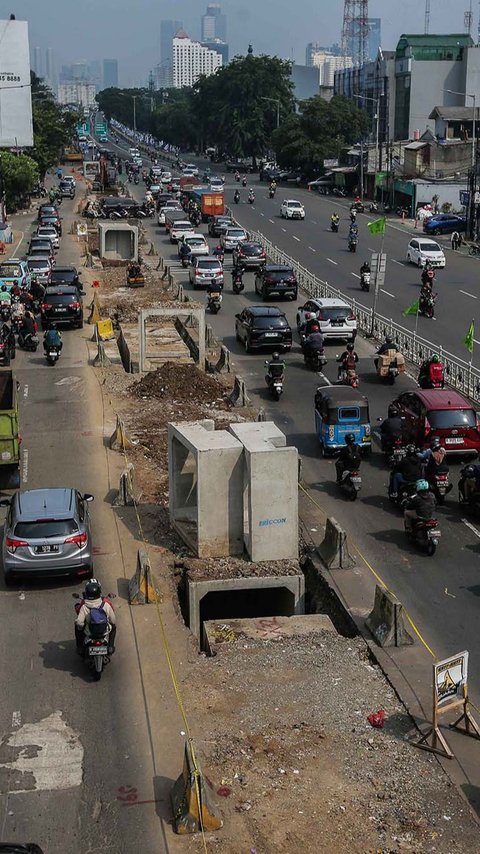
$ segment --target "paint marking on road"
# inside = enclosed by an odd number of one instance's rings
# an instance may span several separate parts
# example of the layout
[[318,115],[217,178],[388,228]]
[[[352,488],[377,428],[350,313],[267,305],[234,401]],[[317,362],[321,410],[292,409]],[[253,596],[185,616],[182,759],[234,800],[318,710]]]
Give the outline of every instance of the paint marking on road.
[[13,255],[10,257],[17,257],[17,252],[21,244],[24,237],[24,233],[22,230],[20,238],[15,247],[13,251]]
[[460,289],[459,292],[465,295],[474,299],[478,299],[476,298],[478,297],[470,293]]
[[29,385],[25,383],[23,395],[24,399],[28,398],[29,390]]
[[12,729],[15,729],[21,727],[22,723],[21,712],[19,711],[14,711],[12,714]]
[[338,262],[337,262],[332,259],[327,257],[327,259],[326,260],[335,265],[338,265]]
[[22,478],[24,484],[28,481],[28,476],[29,454],[28,449],[22,446]]
[[404,262],[401,262],[395,259],[390,259],[393,263],[397,263],[396,264],[401,266],[405,266]]
[[260,215],[263,217],[266,215],[262,212],[260,212]]
[[480,540],[480,531],[470,522],[466,519],[462,517],[462,523],[464,523]]
[[318,372],[318,376],[322,378],[326,384],[326,385],[331,386],[332,384],[330,380],[325,376],[323,372]]
[[282,230],[285,234],[286,233],[286,229],[283,227],[282,226]]
[[273,219],[269,219],[269,222],[273,224],[275,224],[275,221]]
[[480,345],[480,340],[474,339],[474,342]]
[[351,274],[358,279],[359,279],[362,277],[358,274],[353,272]]
[[316,224],[318,224],[317,221],[313,220],[312,219],[312,224],[318,225]]
[[[8,769],[13,772],[8,779],[15,781],[15,771],[19,777],[19,781],[10,792],[11,795],[27,792],[61,790],[80,786],[82,782],[82,770],[84,751],[78,734],[62,720],[62,711],[55,711],[49,716],[35,723],[28,723],[15,730],[6,741],[7,748],[13,748],[12,752],[7,749],[6,754],[12,756],[12,762],[0,762],[0,768]],[[23,780],[28,788],[23,788]]]
[[385,294],[394,299],[396,298],[395,295],[394,295],[387,291],[382,288],[380,288],[381,292]]
[[[314,248],[310,246],[308,247],[312,252],[316,252],[317,250]],[[335,263],[337,262],[333,262],[331,263]],[[329,260],[331,259],[326,259]]]
[[291,236],[293,236],[293,240],[294,238],[297,242],[301,242],[300,239],[301,238],[299,238],[294,235]]
[[373,253],[377,253],[378,251],[378,249],[370,248],[372,247],[367,247],[368,251]]

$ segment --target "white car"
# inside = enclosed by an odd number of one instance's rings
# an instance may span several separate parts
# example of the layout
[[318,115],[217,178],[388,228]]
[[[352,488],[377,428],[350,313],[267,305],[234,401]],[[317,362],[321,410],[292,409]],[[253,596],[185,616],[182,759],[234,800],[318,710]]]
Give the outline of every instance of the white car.
[[175,223],[170,230],[170,243],[177,243],[182,240],[183,236],[194,234],[195,230],[193,225],[190,221],[186,220],[180,220],[175,222]]
[[215,283],[223,286],[224,280],[224,276],[223,267],[220,261],[211,255],[206,257],[197,257],[190,269],[189,276],[190,282],[195,289],[206,286],[215,280]]
[[407,262],[415,264],[419,267],[424,267],[427,260],[433,267],[444,268],[446,263],[445,255],[442,249],[438,243],[429,238],[414,238],[409,242],[407,250]]
[[55,227],[53,226],[39,226],[37,229],[37,236],[40,237],[46,238],[50,240],[55,250],[58,251],[60,242],[58,233]]
[[281,207],[281,217],[288,219],[305,219],[305,210],[303,206],[299,201],[293,200],[283,200]]
[[189,170],[193,176],[197,177],[199,173],[198,167],[194,166],[196,165],[191,163],[189,164],[187,163],[185,167],[184,171]]
[[248,241],[248,235],[245,229],[237,227],[228,227],[220,237],[220,243],[224,250],[233,252],[233,251],[238,245],[240,243]]
[[298,330],[305,323],[305,313],[316,315],[321,333],[325,340],[332,339],[343,339],[353,343],[357,333],[357,320],[350,306],[342,300],[330,298],[312,298],[302,306],[298,308],[296,320]]
[[71,184],[75,190],[76,188],[76,181],[73,175],[63,175],[61,180],[65,183]]
[[178,203],[168,204],[160,208],[158,215],[158,225],[165,226],[165,220],[166,214],[174,210],[180,212],[178,213],[183,213],[183,209],[181,207]]
[[160,179],[162,184],[168,184],[172,181],[172,176],[171,172],[167,171],[164,171],[161,175],[161,179]]
[[184,169],[183,171],[182,169],[182,176],[184,177],[191,178],[196,177],[194,172],[192,170],[188,169]]
[[[202,234],[194,232],[185,236],[184,241],[190,248],[193,256],[204,255],[210,255],[208,244],[205,238]],[[178,244],[178,254],[180,257],[180,251],[181,241]]]
[[212,190],[217,191],[223,191],[224,187],[224,183],[222,179],[221,178],[216,176],[212,176],[211,178],[210,176],[208,183]]

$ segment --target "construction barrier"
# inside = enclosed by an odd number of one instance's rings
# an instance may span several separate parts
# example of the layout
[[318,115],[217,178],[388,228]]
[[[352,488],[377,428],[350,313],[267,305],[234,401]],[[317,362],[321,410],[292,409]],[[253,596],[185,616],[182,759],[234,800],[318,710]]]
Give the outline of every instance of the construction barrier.
[[231,403],[236,406],[248,406],[250,403],[250,401],[247,394],[245,381],[240,377],[236,375],[234,379],[234,387],[231,393],[228,397]]
[[317,550],[323,562],[328,569],[339,568],[351,568],[355,563],[355,559],[349,554],[347,540],[347,534],[333,517],[328,517],[326,522],[325,535],[323,540],[317,548]]
[[223,821],[216,815],[212,806],[212,791],[201,772],[192,754],[191,746],[187,741],[185,748],[183,770],[172,788],[171,795],[174,831],[181,835],[195,833],[201,831],[215,831],[222,827]]
[[129,580],[129,604],[136,605],[152,604],[161,601],[160,593],[156,589],[153,582],[149,559],[147,554],[143,549],[139,549],[137,553],[137,562],[135,575]]
[[132,443],[126,434],[124,424],[117,414],[116,428],[109,441],[109,445],[110,449],[115,450],[124,451],[132,448],[133,444]]
[[113,506],[134,506],[138,497],[136,500],[134,493],[134,467],[132,463],[128,463],[126,467],[122,472],[120,476],[119,490],[117,495],[113,502]]
[[218,361],[214,367],[215,372],[220,372],[224,369],[229,374],[231,370],[230,361],[230,351],[226,347],[222,345],[221,347],[220,354]]
[[154,242],[151,242],[149,251],[146,254],[150,256],[156,256],[159,254],[158,253],[153,243]]
[[93,298],[92,302],[90,305],[90,313],[87,320],[87,323],[92,324],[97,324],[101,319],[100,308],[100,304],[97,292],[95,292]]
[[93,367],[104,367],[110,365],[111,361],[107,355],[105,349],[105,347],[102,341],[98,340],[97,343],[97,353],[93,360]]
[[98,338],[102,341],[110,340],[115,338],[115,333],[113,328],[113,324],[111,319],[107,319],[105,320],[100,320],[96,321],[96,325],[98,336]]
[[364,622],[380,647],[409,645],[414,643],[414,638],[407,632],[403,611],[403,607],[393,594],[377,584],[375,592],[375,597],[373,610]]

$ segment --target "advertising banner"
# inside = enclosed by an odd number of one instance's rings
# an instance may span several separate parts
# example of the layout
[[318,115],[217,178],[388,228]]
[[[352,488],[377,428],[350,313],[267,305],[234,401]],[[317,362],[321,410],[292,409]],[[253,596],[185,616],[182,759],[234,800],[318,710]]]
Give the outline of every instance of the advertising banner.
[[28,25],[26,21],[8,20],[0,20],[0,148],[21,147],[33,147],[33,134],[32,119]]

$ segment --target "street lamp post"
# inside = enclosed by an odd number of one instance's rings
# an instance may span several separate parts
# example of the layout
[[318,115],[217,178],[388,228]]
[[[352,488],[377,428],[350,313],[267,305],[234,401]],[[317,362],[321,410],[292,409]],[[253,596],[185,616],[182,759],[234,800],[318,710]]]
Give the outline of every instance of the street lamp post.
[[379,167],[379,120],[380,98],[384,96],[381,94],[376,98],[359,94],[354,97],[375,103],[376,107],[376,112],[374,117],[376,120],[376,134],[375,157],[375,172],[377,172]]
[[136,132],[136,100],[138,96],[136,95],[132,95],[133,103],[133,127],[135,134]]

